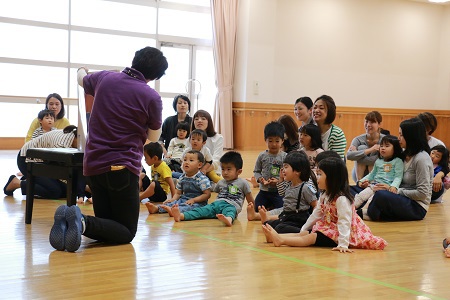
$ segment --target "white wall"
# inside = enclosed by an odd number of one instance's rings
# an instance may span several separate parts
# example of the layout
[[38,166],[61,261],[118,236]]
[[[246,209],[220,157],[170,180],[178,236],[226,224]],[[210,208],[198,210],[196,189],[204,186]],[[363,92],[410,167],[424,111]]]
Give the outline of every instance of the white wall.
[[[330,94],[340,106],[407,108],[450,109],[450,7],[403,0],[241,0],[240,21],[245,32],[239,32],[235,97],[234,101],[268,103],[293,103],[296,98],[307,95],[314,99],[322,94]],[[254,87],[256,80],[259,84],[259,93],[255,94]]]
[[442,29],[440,45],[439,62],[439,73],[437,94],[437,98],[443,102],[440,104],[448,108],[450,101],[450,6],[446,6],[445,10],[443,14],[442,23],[441,27]]

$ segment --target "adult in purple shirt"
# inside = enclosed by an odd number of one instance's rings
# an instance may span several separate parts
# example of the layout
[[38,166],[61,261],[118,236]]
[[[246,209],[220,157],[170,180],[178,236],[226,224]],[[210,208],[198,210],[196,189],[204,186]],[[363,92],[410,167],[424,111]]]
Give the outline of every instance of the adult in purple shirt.
[[87,139],[84,157],[84,172],[92,193],[95,217],[83,215],[77,206],[60,206],[55,213],[55,222],[50,233],[50,243],[57,250],[77,251],[80,246],[82,235],[101,242],[116,244],[124,244],[132,241],[136,233],[140,208],[138,183],[143,153],[143,146],[147,139],[157,142],[160,136],[162,119],[162,105],[161,96],[146,83],[162,78],[168,66],[167,60],[159,49],[146,47],[135,53],[131,68],[126,68],[121,72],[104,71],[88,74],[85,67],[80,68],[77,75],[78,83],[84,87],[85,93],[94,96],[94,103],[89,122],[89,134]]

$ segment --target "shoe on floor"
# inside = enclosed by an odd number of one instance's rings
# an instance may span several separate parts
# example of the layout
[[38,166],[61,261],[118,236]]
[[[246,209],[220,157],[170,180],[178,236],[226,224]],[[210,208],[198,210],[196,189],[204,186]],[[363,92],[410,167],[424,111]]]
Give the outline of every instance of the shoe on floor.
[[15,175],[11,175],[8,180],[3,190],[4,190],[4,194],[8,196],[12,196],[14,191],[6,191],[7,186],[9,185],[14,178],[16,178],[16,176]]
[[81,242],[81,237],[83,229],[82,223],[84,220],[84,218],[79,207],[75,205],[71,205],[73,206],[68,207],[65,214],[65,218],[67,221],[67,229],[65,237],[65,249],[70,252],[74,252],[78,250],[80,246]]
[[66,215],[66,211],[68,207],[67,205],[62,205],[57,208],[55,212],[54,219],[54,224],[51,229],[49,237],[49,241],[52,247],[56,249],[61,251],[65,250],[65,237],[67,229]]

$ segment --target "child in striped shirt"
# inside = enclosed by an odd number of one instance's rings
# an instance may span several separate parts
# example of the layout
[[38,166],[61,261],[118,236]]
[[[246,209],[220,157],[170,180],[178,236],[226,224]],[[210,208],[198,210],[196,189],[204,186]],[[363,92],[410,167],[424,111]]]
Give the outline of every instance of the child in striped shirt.
[[38,120],[40,124],[40,127],[36,129],[33,133],[31,137],[31,139],[33,139],[42,135],[45,133],[55,129],[54,124],[55,120],[55,116],[53,111],[46,109],[42,110],[38,113]]

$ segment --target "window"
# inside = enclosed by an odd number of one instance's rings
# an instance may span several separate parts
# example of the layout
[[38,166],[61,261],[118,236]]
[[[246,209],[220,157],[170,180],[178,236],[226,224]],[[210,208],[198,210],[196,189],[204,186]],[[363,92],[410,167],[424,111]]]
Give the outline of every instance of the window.
[[117,30],[124,31],[152,34],[156,34],[156,7],[143,6],[117,2],[113,1],[85,0],[77,0],[71,2],[72,25],[79,26]]
[[46,22],[62,24],[68,24],[68,19],[69,1],[67,0],[15,0],[13,1],[3,2],[0,12],[0,16],[4,17]]
[[[0,50],[0,109],[7,111],[20,111],[23,124],[9,128],[0,128],[0,137],[24,137],[29,125],[43,107],[42,103],[36,104],[36,99],[44,100],[49,93],[57,92],[64,98],[66,105],[66,116],[73,125],[78,123],[76,103],[77,95],[76,71],[79,66],[87,66],[91,71],[100,70],[120,70],[130,65],[135,51],[146,46],[153,46],[162,49],[169,61],[169,68],[166,75],[159,81],[150,82],[149,85],[160,93],[163,100],[163,117],[173,115],[172,101],[175,94],[188,94],[194,103],[198,100],[202,109],[206,109],[213,113],[215,90],[212,54],[212,28],[209,4],[209,0],[160,0],[156,1],[126,0],[16,0],[4,5],[0,11],[0,39],[2,43]],[[7,114],[4,122],[17,123],[15,113]]]
[[121,67],[130,66],[135,51],[147,46],[155,46],[155,40],[125,36],[106,34],[74,31],[72,32],[71,55],[71,62],[78,64],[91,64],[107,66],[119,66]]
[[68,45],[68,34],[67,30],[30,26],[12,24],[4,23],[0,23],[0,39],[2,42],[0,49],[0,57],[6,57],[39,60],[64,62],[67,61]]

